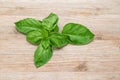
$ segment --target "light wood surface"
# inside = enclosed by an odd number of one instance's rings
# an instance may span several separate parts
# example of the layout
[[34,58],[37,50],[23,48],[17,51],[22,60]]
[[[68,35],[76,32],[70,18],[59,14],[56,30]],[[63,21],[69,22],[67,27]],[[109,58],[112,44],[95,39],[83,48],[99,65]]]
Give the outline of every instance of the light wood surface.
[[[120,80],[120,0],[0,0],[0,80]],[[87,45],[76,46],[74,45],[68,45],[62,49],[58,49],[54,50],[54,54],[51,60],[45,65],[37,69],[34,65],[33,60],[33,58],[34,52],[37,46],[32,45],[26,41],[25,35],[22,34],[16,31],[14,23],[15,22],[21,19],[29,17],[40,19],[42,19],[52,12],[58,14],[59,18],[59,22],[60,32],[65,24],[69,22],[74,22],[83,24],[87,26],[91,31],[95,33],[95,37],[94,41]]]

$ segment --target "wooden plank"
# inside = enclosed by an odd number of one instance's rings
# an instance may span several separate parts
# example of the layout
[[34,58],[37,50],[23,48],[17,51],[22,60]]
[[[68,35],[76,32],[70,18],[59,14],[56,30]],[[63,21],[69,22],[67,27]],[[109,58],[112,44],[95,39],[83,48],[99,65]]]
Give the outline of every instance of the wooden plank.
[[[25,1],[15,1],[17,0],[10,1],[8,0],[6,6],[6,1],[0,1],[0,9],[1,7],[0,12],[1,12],[0,14],[24,14],[26,13],[26,15],[31,15],[29,14],[33,13],[33,15],[39,15],[36,13],[43,13],[44,15],[50,12],[63,13],[68,15],[69,14],[79,15],[81,14],[85,16],[96,15],[110,14],[119,15],[120,11],[119,9],[120,9],[119,1],[117,0],[110,0],[109,2],[106,0],[102,0],[95,2],[97,1],[85,0],[81,0],[77,1],[79,0],[68,1],[64,0],[66,1],[61,0],[63,1],[48,1],[48,0],[46,1],[48,2],[39,0],[34,1],[30,0],[32,1],[23,0]],[[108,4],[103,4],[106,3]],[[23,13],[24,11],[25,13]]]
[[[51,0],[34,0],[36,1],[28,0],[22,0],[18,1],[14,0],[11,1],[7,0],[1,0],[1,2],[7,2],[5,1],[10,2],[34,2],[47,3],[54,3],[59,2],[64,3],[62,2],[67,3],[65,2],[69,3],[74,2],[72,3],[79,2],[79,0],[70,0],[72,1],[66,0],[65,1],[63,0],[59,1],[55,0],[49,1]],[[84,0],[80,1],[83,2],[87,2]]]
[[[4,3],[1,3],[2,6],[0,6],[0,12],[1,12],[0,14],[3,15],[19,15],[17,14],[22,15],[34,15],[34,16],[36,15],[41,16],[46,15],[51,12],[54,12],[58,14],[64,14],[65,17],[67,15],[72,16],[70,15],[79,16],[89,16],[104,15],[108,15],[106,14],[113,15],[119,15],[120,13],[119,9],[120,7],[119,5],[116,9],[116,5],[111,7],[108,7],[111,5],[105,6],[103,4],[103,6],[91,4],[82,4],[82,5],[77,3],[75,4],[68,4],[66,7],[66,4],[52,4],[54,3],[49,4],[43,3],[45,4],[41,3],[29,3],[29,5],[26,4],[28,3],[14,3],[14,6],[13,3],[10,3],[8,7],[4,7]],[[91,5],[94,5],[92,8]]]
[[[1,63],[0,66],[0,72],[17,72],[15,71],[20,72],[36,72],[34,71],[39,72],[39,71],[46,72],[60,71],[67,72],[120,72],[120,61],[79,61],[81,60],[73,61],[75,60],[71,61],[63,61],[65,60],[54,61],[52,60],[50,61],[45,65],[37,69],[34,65],[33,61],[25,62],[27,63],[23,62],[16,62],[15,60],[13,61],[11,62],[13,63],[9,63],[7,62],[5,63]],[[8,58],[7,60],[9,60]]]
[[[120,1],[118,0],[113,0],[115,1],[111,0],[108,1],[106,0],[95,1],[91,0],[60,0],[62,1],[55,0],[49,1],[51,0],[43,0],[45,1],[41,0],[34,0],[36,1],[28,0],[22,0],[18,1],[14,0],[11,1],[7,0],[0,0],[1,5],[0,6],[1,7],[13,7],[22,6],[20,7],[24,6],[22,7],[28,7],[28,6],[32,8],[36,7],[37,8],[41,6],[40,4],[39,6],[40,3],[45,4],[47,4],[43,6],[49,6],[49,4],[55,4],[50,6],[59,5],[60,6],[60,4],[65,4],[63,5],[65,6],[61,5],[61,7],[64,7],[64,8],[67,7],[76,7],[74,6],[72,6],[76,4],[77,7],[81,7],[82,6],[89,8],[97,6],[100,7],[105,7],[103,8],[108,7],[114,8],[113,7],[115,8],[116,6],[116,8],[120,6],[119,3],[120,5]],[[77,5],[77,4],[81,4],[78,6]],[[7,6],[6,4],[7,1]],[[71,5],[67,5],[70,4],[71,4]],[[108,4],[105,4],[106,3]],[[66,3],[66,6],[65,5]],[[111,5],[113,6],[110,6]]]
[[109,73],[105,73],[101,72],[102,73],[87,72],[88,73],[84,72],[10,72],[12,73],[6,72],[8,73],[0,73],[0,79],[3,80],[120,80],[120,73],[111,73],[113,72]]

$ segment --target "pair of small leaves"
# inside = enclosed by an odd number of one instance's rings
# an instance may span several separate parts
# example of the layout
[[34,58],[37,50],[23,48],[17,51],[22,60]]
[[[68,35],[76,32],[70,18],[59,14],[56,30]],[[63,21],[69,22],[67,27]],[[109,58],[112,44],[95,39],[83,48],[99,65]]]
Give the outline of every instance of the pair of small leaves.
[[56,14],[52,13],[47,17],[42,20],[42,21],[31,18],[27,18],[19,21],[15,23],[16,25],[16,29],[21,32],[25,34],[28,41],[33,44],[39,45],[35,52],[34,57],[34,62],[37,68],[38,67],[39,67],[45,64],[49,61],[52,56],[53,52],[53,48],[60,48],[70,43],[72,44],[76,44],[78,45],[82,44],[86,44],[92,41],[94,37],[94,34],[88,29],[84,26],[80,24],[73,23],[69,23],[65,25],[62,31],[62,33],[59,33],[59,28],[57,24],[58,20],[58,16]]
[[44,19],[43,18],[42,24],[46,30],[51,31],[55,29],[56,26],[57,28],[58,16],[52,13],[49,15],[49,16]]

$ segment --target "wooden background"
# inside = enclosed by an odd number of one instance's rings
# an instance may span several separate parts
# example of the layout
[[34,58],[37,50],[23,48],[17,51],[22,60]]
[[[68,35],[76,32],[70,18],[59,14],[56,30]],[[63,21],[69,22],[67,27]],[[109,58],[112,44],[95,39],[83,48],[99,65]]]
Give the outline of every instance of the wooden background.
[[[0,80],[120,80],[120,0],[0,0]],[[42,19],[52,12],[58,14],[59,18],[59,23],[60,29],[61,31],[64,25],[65,24],[69,22],[74,22],[83,24],[87,26],[96,35],[94,41],[87,45],[80,46],[70,45],[58,50],[54,50],[54,54],[51,60],[45,65],[37,69],[35,67],[33,61],[33,57],[36,46],[31,45],[31,44],[26,41],[25,35],[22,34],[16,31],[14,23],[15,22],[19,20],[24,18],[31,17],[39,19]]]

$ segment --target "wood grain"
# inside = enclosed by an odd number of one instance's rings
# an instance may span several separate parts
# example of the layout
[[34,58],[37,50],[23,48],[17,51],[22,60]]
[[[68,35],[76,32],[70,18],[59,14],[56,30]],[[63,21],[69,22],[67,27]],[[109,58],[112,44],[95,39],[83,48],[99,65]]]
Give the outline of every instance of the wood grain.
[[[60,1],[52,0],[11,0],[13,1],[7,0],[0,0],[0,80],[120,80],[120,0],[65,0],[58,0]],[[39,19],[42,19],[47,16],[50,12],[55,12],[60,17],[59,22],[60,32],[66,23],[73,22],[80,23],[86,25],[91,31],[95,33],[95,37],[94,41],[87,45],[76,46],[74,45],[68,45],[61,49],[56,49],[54,50],[54,54],[51,60],[45,65],[37,69],[34,65],[33,60],[33,58],[34,52],[37,47],[37,46],[32,45],[26,41],[26,36],[18,32],[15,28],[14,22],[24,18],[31,17]]]

